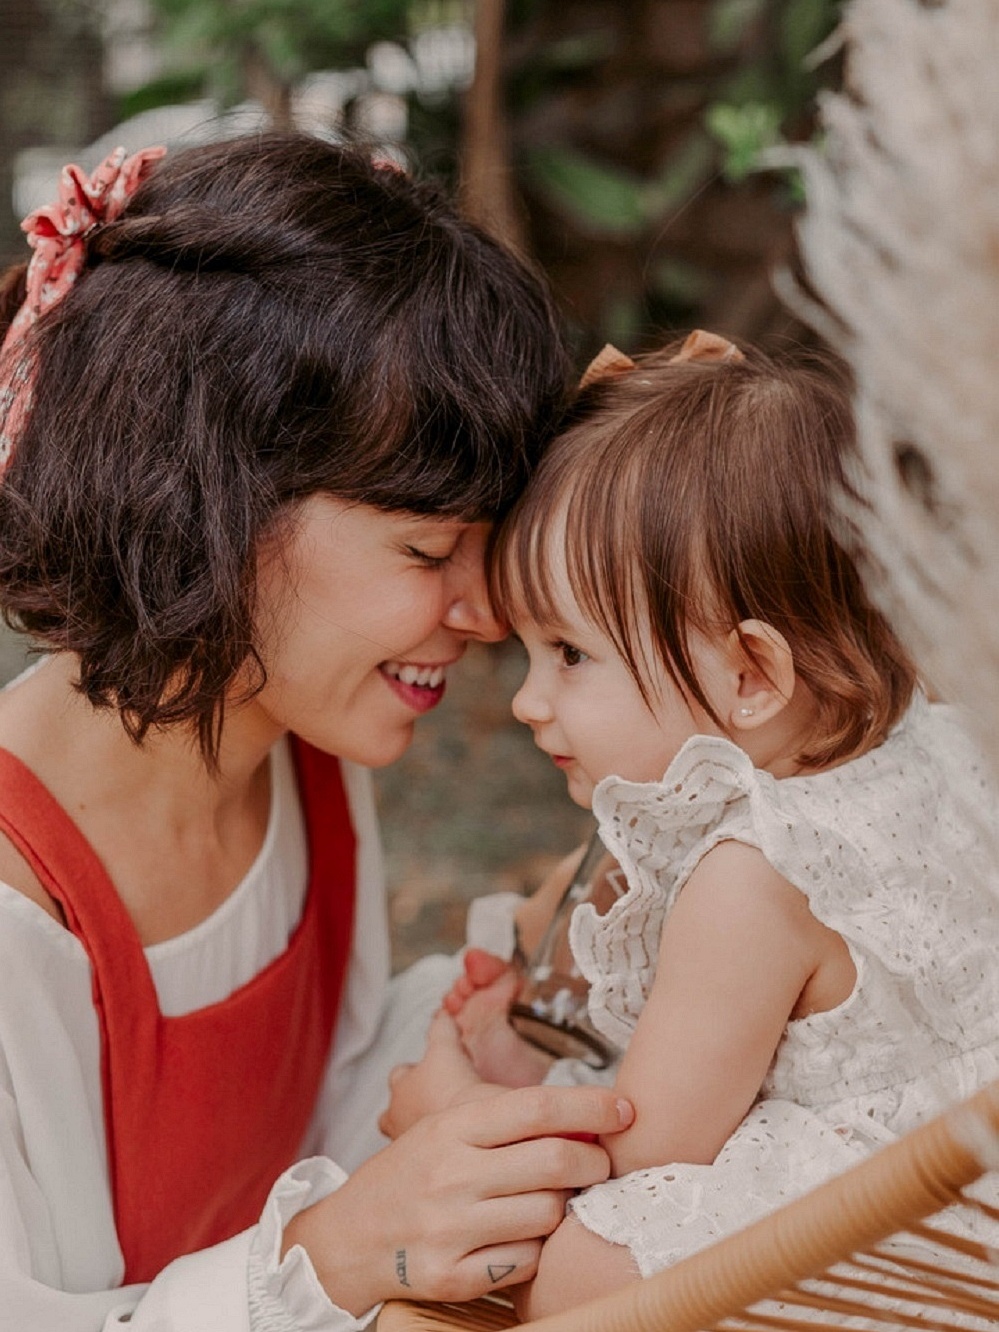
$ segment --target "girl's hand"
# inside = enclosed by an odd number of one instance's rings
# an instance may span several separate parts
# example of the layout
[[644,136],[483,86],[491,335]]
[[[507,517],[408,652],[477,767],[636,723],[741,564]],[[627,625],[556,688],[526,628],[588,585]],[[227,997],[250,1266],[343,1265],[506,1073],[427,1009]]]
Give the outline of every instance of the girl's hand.
[[443,999],[441,1007],[454,1018],[477,990],[488,987],[505,976],[516,977],[518,973],[513,963],[480,948],[467,948],[463,958],[463,970]]
[[444,1008],[454,1017],[462,1043],[477,1074],[487,1082],[510,1088],[535,1085],[543,1080],[553,1061],[551,1057],[522,1039],[511,1026],[508,1019],[509,1010],[521,987],[522,979],[520,972],[508,963],[482,950],[469,949],[464,958],[464,972],[444,999]]
[[365,1163],[336,1192],[292,1218],[285,1230],[283,1251],[298,1243],[308,1251],[320,1281],[334,1302],[357,1316],[389,1296],[463,1301],[534,1277],[543,1240],[561,1221],[569,1192],[607,1179],[609,1158],[600,1146],[560,1135],[613,1134],[630,1125],[634,1111],[607,1089],[538,1087],[501,1092],[428,1115]]
[[379,1120],[379,1129],[388,1137],[395,1139],[425,1116],[464,1100],[481,1098],[503,1089],[482,1081],[463,1047],[454,1021],[445,1012],[439,1012],[432,1021],[428,1032],[427,1049],[419,1063],[398,1065],[389,1075],[390,1101]]

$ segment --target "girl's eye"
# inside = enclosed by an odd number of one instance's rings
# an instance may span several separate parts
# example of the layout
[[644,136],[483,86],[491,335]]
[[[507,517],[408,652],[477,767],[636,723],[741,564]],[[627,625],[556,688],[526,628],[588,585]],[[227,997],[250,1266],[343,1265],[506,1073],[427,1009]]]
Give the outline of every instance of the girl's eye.
[[426,568],[431,569],[439,569],[447,565],[453,557],[453,550],[449,551],[443,555],[436,555],[428,553],[414,546],[408,545],[405,552],[413,559]]
[[563,665],[570,667],[576,666],[589,659],[586,654],[580,649],[569,643],[564,641],[559,641],[555,646],[562,658]]

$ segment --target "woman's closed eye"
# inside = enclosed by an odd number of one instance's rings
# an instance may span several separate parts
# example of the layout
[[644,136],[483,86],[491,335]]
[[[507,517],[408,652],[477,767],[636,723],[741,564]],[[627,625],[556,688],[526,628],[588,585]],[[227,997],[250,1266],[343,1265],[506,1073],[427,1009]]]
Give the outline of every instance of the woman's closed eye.
[[441,554],[426,551],[413,545],[407,545],[404,550],[408,556],[424,567],[430,569],[439,569],[444,567],[452,561],[455,551],[455,547]]

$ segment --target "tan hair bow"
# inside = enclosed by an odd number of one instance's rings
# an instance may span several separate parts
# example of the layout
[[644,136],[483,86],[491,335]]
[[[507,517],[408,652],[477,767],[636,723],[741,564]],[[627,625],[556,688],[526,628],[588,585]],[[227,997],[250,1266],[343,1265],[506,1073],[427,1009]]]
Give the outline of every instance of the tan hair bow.
[[[745,359],[744,353],[733,343],[722,336],[708,331],[697,329],[689,334],[676,354],[671,358],[669,363],[696,362],[739,362]],[[636,367],[636,361],[608,343],[601,350],[589,363],[579,382],[580,391],[599,381],[624,375]]]

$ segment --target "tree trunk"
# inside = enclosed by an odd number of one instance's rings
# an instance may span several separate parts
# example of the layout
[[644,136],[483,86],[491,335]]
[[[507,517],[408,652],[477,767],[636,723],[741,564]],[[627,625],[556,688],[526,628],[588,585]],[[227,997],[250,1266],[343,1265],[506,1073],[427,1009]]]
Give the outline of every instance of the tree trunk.
[[275,129],[285,130],[294,128],[290,87],[275,75],[265,57],[252,40],[244,48],[242,64],[244,87],[248,96],[258,101]]
[[475,20],[476,58],[473,81],[466,99],[461,155],[460,198],[465,215],[512,248],[523,251],[525,245],[524,230],[517,208],[510,161],[503,91],[503,57],[505,0],[477,0]]

